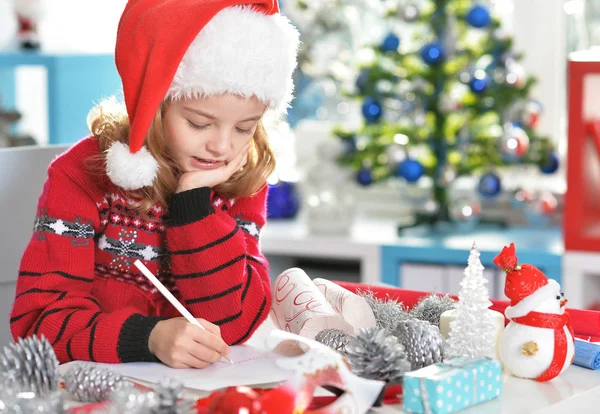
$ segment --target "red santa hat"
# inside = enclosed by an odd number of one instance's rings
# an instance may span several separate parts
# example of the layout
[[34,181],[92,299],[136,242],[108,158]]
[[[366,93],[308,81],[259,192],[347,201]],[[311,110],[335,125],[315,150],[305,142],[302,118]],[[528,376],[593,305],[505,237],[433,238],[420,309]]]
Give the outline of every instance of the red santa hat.
[[152,185],[159,166],[144,145],[145,137],[162,100],[212,96],[231,93],[246,97],[256,96],[271,110],[280,115],[285,112],[292,98],[293,88],[292,74],[296,66],[299,33],[289,20],[280,14],[277,0],[129,0],[119,23],[115,54],[115,62],[122,81],[125,101],[130,122],[129,145],[115,143],[107,151],[107,173],[112,182],[126,190],[132,190]]
[[534,310],[538,306],[545,300],[560,293],[560,286],[555,280],[549,279],[535,266],[528,264],[519,264],[518,259],[516,255],[514,243],[509,246],[505,246],[502,251],[494,260],[495,264],[506,272],[505,294],[511,301],[510,306],[504,311],[507,318],[511,319],[523,316]]

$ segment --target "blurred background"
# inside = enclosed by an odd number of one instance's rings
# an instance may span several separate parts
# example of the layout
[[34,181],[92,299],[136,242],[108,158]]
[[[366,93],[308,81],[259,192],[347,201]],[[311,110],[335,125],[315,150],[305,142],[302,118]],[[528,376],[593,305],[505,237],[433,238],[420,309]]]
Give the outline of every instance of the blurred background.
[[[600,0],[282,0],[280,9],[299,27],[302,43],[299,66],[295,75],[296,97],[286,119],[270,127],[270,137],[278,159],[278,169],[270,180],[269,221],[260,239],[274,278],[287,267],[301,266],[310,276],[398,286],[410,289],[456,293],[473,242],[481,249],[491,297],[504,298],[504,277],[491,261],[504,245],[514,242],[521,262],[534,264],[560,283],[575,307],[600,307],[600,129],[596,126],[600,113]],[[0,214],[5,217],[16,214],[11,235],[3,238],[0,252],[10,264],[0,279],[0,290],[12,294],[17,272],[11,268],[28,240],[36,202],[48,162],[55,154],[88,134],[85,117],[95,102],[121,92],[113,54],[117,24],[126,0],[0,0],[0,147],[40,149],[41,153],[0,151]],[[16,213],[11,197],[23,190],[32,198]],[[26,161],[14,163],[14,154],[25,154]]]

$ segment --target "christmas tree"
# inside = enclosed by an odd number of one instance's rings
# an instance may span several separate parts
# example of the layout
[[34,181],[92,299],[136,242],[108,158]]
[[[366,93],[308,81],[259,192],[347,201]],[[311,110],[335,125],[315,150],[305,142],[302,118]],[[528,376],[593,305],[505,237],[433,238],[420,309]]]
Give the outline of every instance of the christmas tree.
[[484,268],[480,260],[480,254],[474,243],[471,250],[464,278],[461,282],[461,289],[459,293],[459,301],[456,308],[456,317],[450,324],[450,331],[445,352],[446,358],[452,358],[464,356],[469,357],[493,357],[495,353],[495,340],[496,332],[491,315],[488,309],[492,304],[489,299],[488,288],[484,285],[488,282],[483,276]]
[[418,215],[416,224],[455,220],[454,213],[462,214],[463,209],[450,206],[449,188],[459,176],[480,176],[477,187],[479,196],[493,198],[502,192],[502,185],[498,167],[522,164],[539,166],[543,173],[554,173],[558,168],[558,159],[551,141],[535,131],[543,108],[529,96],[536,79],[526,74],[520,62],[524,56],[513,51],[513,39],[501,28],[501,22],[494,12],[492,1],[450,0],[392,0],[384,2],[387,35],[377,44],[368,46],[372,59],[360,65],[354,88],[347,93],[360,102],[364,121],[358,130],[345,129],[343,125],[333,133],[346,144],[347,151],[340,159],[341,163],[353,169],[360,184],[365,185],[395,177],[411,184],[416,183],[424,177],[430,177],[432,194],[426,213]]

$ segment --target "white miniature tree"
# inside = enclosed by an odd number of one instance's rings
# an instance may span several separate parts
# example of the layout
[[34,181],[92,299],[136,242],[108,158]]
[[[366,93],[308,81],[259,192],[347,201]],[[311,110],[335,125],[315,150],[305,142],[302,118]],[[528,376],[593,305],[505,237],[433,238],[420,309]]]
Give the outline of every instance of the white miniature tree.
[[450,330],[445,351],[445,358],[468,357],[493,357],[495,353],[495,330],[492,318],[488,309],[492,304],[489,299],[489,293],[483,273],[484,267],[481,262],[479,251],[474,242],[468,261],[468,265],[464,271],[465,276],[460,284],[459,301],[456,308],[456,317],[450,324]]

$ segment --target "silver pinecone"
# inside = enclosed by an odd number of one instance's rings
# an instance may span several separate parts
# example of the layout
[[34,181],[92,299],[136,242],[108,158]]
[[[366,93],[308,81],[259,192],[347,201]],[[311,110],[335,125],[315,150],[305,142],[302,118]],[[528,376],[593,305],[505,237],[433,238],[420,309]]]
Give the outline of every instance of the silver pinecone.
[[444,340],[440,333],[438,328],[428,322],[416,319],[411,319],[399,323],[394,332],[394,334],[404,346],[409,361],[411,365],[411,370],[415,370],[435,363],[442,362],[444,356],[443,351]]
[[373,311],[376,321],[376,326],[379,328],[385,329],[389,332],[393,332],[396,326],[399,322],[410,318],[409,314],[403,304],[391,299],[385,300],[378,299],[374,296],[373,292],[369,291],[364,292],[360,291],[357,293],[365,299]]
[[59,363],[53,348],[43,334],[40,338],[33,336],[25,339],[19,338],[17,342],[4,347],[0,355],[0,387],[5,388],[11,388],[23,392],[28,391],[33,392],[39,397],[43,397],[57,390],[59,382],[59,374],[58,369]]
[[315,335],[315,340],[343,354],[345,353],[345,347],[353,338],[349,335],[342,331],[337,329],[324,329]]
[[75,365],[68,370],[65,375],[65,387],[74,399],[80,402],[97,402],[109,399],[112,393],[119,390],[131,389],[133,387],[132,383],[128,381],[120,375],[108,369],[97,367],[91,364],[82,364]]
[[457,301],[452,298],[448,295],[441,296],[436,294],[431,294],[421,299],[411,310],[410,315],[414,318],[426,321],[438,327],[439,327],[440,318],[441,314],[456,307]]
[[364,378],[386,381],[393,381],[400,378],[404,373],[410,370],[410,364],[405,353],[404,348],[400,342],[386,330],[378,328],[362,328],[357,335],[346,347],[346,356],[351,366],[352,371],[357,375]]

